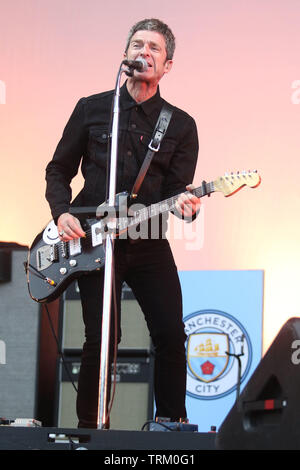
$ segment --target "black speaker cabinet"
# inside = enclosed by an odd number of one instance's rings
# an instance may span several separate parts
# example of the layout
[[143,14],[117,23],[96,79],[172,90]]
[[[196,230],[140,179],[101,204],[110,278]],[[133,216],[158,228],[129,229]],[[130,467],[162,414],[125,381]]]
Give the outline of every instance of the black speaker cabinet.
[[[118,430],[140,430],[144,423],[153,417],[153,360],[151,355],[141,355],[139,351],[122,351],[118,353],[115,372],[112,376],[112,384],[115,379],[115,392],[112,409],[110,416],[110,428]],[[81,361],[81,355],[79,350],[77,356],[73,355],[64,355],[64,361],[60,360],[58,366],[56,421],[58,426],[63,427],[76,428],[78,420],[76,414],[76,390]]]
[[[115,395],[114,402],[110,418],[110,425],[112,429],[127,430],[139,430],[145,422],[153,416],[153,364],[151,351],[151,340],[143,314],[130,288],[125,283],[122,290],[121,307],[121,319],[122,339],[118,347],[118,354]],[[76,392],[72,383],[73,381],[77,386],[77,377],[80,366],[80,354],[84,340],[84,329],[80,297],[78,286],[76,280],[67,288],[60,301],[60,320],[59,332],[61,350],[65,359],[65,364],[61,360],[59,364],[56,385],[57,392],[55,425],[62,427],[77,427],[76,404]],[[71,374],[72,380],[66,371],[66,365]]]
[[300,318],[291,318],[284,325],[264,356],[232,409],[220,427],[217,437],[216,444],[218,449],[229,450],[249,449],[254,450],[300,450],[300,322]]
[[27,259],[28,248],[16,244],[0,243],[0,365],[0,416],[8,419],[25,418],[36,418],[37,381],[39,338],[40,306],[31,299],[28,292],[27,283],[23,264]]
[[[118,348],[120,350],[137,349],[145,351],[149,351],[151,346],[151,340],[143,314],[130,288],[125,283],[122,290],[121,307],[121,320],[122,338]],[[80,295],[76,280],[70,285],[61,298],[60,319],[60,327],[61,349],[66,352],[81,349],[84,341],[84,329],[82,317]]]

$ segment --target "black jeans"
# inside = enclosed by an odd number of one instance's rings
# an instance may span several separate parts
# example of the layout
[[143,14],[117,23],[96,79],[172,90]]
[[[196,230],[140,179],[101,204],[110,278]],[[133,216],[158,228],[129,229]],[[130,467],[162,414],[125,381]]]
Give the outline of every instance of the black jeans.
[[[144,314],[151,337],[154,348],[155,357],[154,388],[156,407],[156,416],[168,417],[172,420],[177,420],[182,417],[186,417],[185,401],[186,387],[186,367],[185,344],[186,337],[182,317],[182,295],[177,270],[169,244],[167,240],[141,240],[132,244],[129,240],[116,240],[115,245],[115,281],[118,310],[117,343],[121,340],[120,319],[120,300],[122,285],[124,281],[130,286]],[[79,421],[78,426],[93,428],[97,427],[97,415],[101,329],[104,271],[98,272],[81,277],[78,282],[80,290],[85,328],[85,338],[78,386],[77,411]],[[110,352],[112,358],[114,346],[114,317],[112,308]]]

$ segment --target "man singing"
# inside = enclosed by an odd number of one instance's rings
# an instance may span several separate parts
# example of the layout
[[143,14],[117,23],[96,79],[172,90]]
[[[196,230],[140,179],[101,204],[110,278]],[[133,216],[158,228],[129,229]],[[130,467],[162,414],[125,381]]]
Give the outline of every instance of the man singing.
[[[165,236],[167,225],[159,218],[159,235],[151,238],[151,229],[148,237],[116,239],[114,245],[114,278],[117,302],[118,324],[114,325],[113,314],[110,343],[111,361],[115,340],[120,343],[120,301],[122,285],[124,281],[130,286],[144,314],[153,344],[155,356],[154,386],[156,407],[156,416],[169,417],[173,422],[185,418],[186,370],[185,342],[186,338],[182,316],[182,296],[177,270],[168,241]],[[71,204],[75,206],[97,206],[106,199],[107,161],[113,91],[108,91],[79,100],[67,124],[53,157],[46,170],[46,195],[62,241],[66,241],[86,235],[80,221],[69,213],[71,197],[70,181],[77,174],[80,164],[85,186]],[[172,70],[175,39],[169,27],[158,19],[145,19],[135,24],[130,30],[123,59],[132,60],[143,59],[147,65],[142,71],[135,70],[120,88],[120,105],[117,174],[117,192],[126,191],[130,193],[145,157],[152,134],[164,103],[159,90],[159,83],[162,77]],[[173,106],[171,120],[159,151],[155,154],[138,194],[138,203],[147,206],[179,194],[174,212],[178,216],[192,222],[200,209],[200,200],[190,192],[196,166],[198,151],[198,140],[195,122],[187,113]],[[104,270],[79,277],[78,283],[80,291],[85,332],[77,400],[78,427],[97,428],[98,393]]]

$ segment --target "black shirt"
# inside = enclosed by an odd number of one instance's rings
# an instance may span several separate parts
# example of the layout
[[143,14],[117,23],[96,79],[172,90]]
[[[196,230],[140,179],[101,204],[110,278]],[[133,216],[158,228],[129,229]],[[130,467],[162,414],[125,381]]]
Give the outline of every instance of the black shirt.
[[[46,197],[50,205],[52,215],[55,220],[64,212],[68,212],[72,198],[70,183],[80,167],[85,181],[84,187],[72,204],[78,206],[96,206],[105,201],[107,177],[107,160],[109,153],[110,126],[113,91],[108,91],[79,100],[65,128],[52,160],[46,167]],[[182,110],[173,106],[173,115],[159,152],[154,157],[139,192],[137,203],[147,205],[158,202],[186,190],[186,185],[192,182],[197,161],[198,149],[198,139],[196,125],[194,119]],[[117,179],[117,192],[131,191],[147,150],[155,125],[164,102],[158,88],[156,95],[142,103],[136,103],[129,94],[125,82],[120,91],[120,104]]]

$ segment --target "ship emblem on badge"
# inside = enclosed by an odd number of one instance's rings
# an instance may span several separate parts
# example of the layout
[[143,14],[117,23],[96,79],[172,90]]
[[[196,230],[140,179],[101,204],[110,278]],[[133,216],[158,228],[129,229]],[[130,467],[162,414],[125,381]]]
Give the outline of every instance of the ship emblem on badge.
[[240,357],[242,366],[241,369],[241,382],[244,380],[250,368],[252,356],[252,349],[250,340],[246,330],[237,319],[227,313],[216,310],[206,310],[193,313],[185,318],[184,317],[185,329],[187,336],[186,350],[187,356],[187,394],[200,399],[213,399],[220,398],[234,391],[237,385],[238,369],[238,363],[233,354],[240,354],[242,349],[244,354]]
[[188,364],[190,369],[196,377],[205,382],[212,382],[224,372],[228,364],[229,357],[226,353],[229,349],[229,343],[227,335],[220,333],[196,333],[190,335],[188,341],[187,355],[188,359]]

